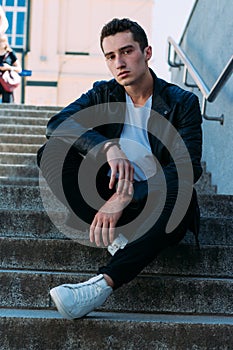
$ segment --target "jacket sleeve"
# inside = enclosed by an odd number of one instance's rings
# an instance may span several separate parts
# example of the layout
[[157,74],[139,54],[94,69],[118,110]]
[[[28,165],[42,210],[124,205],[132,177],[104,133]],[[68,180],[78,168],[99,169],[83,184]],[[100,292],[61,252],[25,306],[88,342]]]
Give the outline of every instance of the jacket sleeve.
[[186,176],[188,166],[191,165],[193,174],[193,184],[197,182],[200,177],[202,173],[201,161],[202,151],[202,127],[201,129],[202,119],[199,103],[197,96],[193,94],[189,94],[185,99],[184,103],[181,105],[177,115],[177,122],[176,129],[184,144],[180,147],[177,147],[176,140],[173,145],[175,152],[175,159],[170,157],[170,162],[163,169],[168,186],[170,182],[176,181],[176,176],[177,170],[179,167],[183,174],[182,179],[189,181],[190,177],[188,175]]
[[92,127],[95,118],[94,107],[98,102],[96,98],[96,93],[94,89],[90,89],[86,94],[82,94],[80,98],[76,100],[51,118],[47,125],[46,134],[47,139],[54,138],[58,138],[64,142],[74,146],[81,154],[85,156],[95,145],[95,152],[92,152],[92,156],[96,157],[99,151],[98,144],[102,148],[102,143],[108,140],[101,134]]

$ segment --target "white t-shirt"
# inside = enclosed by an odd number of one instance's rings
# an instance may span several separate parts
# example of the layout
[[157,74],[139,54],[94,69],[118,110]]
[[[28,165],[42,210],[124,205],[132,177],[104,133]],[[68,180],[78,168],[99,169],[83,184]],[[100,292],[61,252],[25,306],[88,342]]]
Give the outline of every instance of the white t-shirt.
[[131,161],[134,166],[134,179],[138,181],[145,180],[156,174],[156,164],[154,156],[153,156],[149,142],[147,130],[147,125],[150,115],[152,100],[152,96],[147,100],[144,106],[135,107],[133,102],[128,94],[126,94],[126,108],[125,123],[119,141],[122,151],[126,154],[127,158]]

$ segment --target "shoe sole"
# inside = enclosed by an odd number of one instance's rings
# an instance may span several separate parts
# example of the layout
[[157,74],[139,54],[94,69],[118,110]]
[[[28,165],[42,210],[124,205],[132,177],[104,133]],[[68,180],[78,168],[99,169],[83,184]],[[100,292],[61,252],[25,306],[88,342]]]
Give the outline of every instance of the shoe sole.
[[55,288],[54,288],[50,290],[50,295],[52,299],[56,306],[56,307],[61,315],[65,318],[69,320],[75,319],[69,314],[69,312],[68,314],[64,308],[64,306],[59,297],[58,293],[57,293]]

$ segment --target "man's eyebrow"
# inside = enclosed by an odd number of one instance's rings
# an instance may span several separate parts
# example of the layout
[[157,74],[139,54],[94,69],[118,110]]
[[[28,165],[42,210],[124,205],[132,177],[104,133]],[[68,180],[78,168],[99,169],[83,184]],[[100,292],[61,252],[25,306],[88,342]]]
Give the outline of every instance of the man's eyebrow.
[[133,48],[133,45],[129,45],[125,46],[119,49],[119,51],[123,51],[130,48]]
[[[127,45],[123,47],[122,47],[116,51],[123,51],[129,48],[133,48],[133,45]],[[110,52],[108,52],[104,54],[105,56],[106,57],[113,54],[115,52],[112,51]]]

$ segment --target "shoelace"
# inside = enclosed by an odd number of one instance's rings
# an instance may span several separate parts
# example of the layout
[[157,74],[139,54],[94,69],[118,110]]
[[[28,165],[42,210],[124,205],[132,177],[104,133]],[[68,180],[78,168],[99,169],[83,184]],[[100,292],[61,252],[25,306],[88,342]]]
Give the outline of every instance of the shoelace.
[[[74,298],[77,303],[81,302],[82,303],[93,301],[97,298],[103,289],[98,283],[99,282],[92,283],[94,282],[87,283],[89,282],[85,282],[85,283],[78,285],[75,287],[66,286],[66,288],[68,288],[72,291],[73,295]],[[77,293],[77,290],[79,290],[79,293]]]

